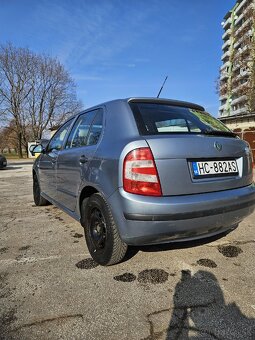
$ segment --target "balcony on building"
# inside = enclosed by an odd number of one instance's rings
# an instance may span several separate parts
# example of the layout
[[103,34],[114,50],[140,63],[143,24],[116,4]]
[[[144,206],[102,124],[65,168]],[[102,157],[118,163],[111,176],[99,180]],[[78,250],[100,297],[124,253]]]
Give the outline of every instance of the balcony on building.
[[224,111],[226,107],[227,102],[226,99],[223,103],[222,101],[221,104],[219,108],[219,111]]
[[244,89],[247,85],[247,81],[246,81],[242,83],[237,86],[233,87],[232,89],[232,93],[235,94],[242,92],[243,92]]
[[246,104],[247,100],[247,96],[245,95],[243,95],[239,97],[232,100],[231,105],[232,106],[245,102]]
[[252,30],[250,30],[247,32],[237,40],[234,44],[234,48],[237,49],[244,41],[244,40],[248,38],[248,40],[250,36],[251,38],[253,34]]
[[228,29],[227,30],[222,36],[223,41],[224,40],[231,35],[231,29],[230,28]]
[[230,66],[230,61],[225,62],[220,68],[220,71],[222,71],[226,68]]
[[247,113],[247,109],[246,106],[244,106],[235,110],[231,110],[230,113],[231,116],[245,114]]
[[222,46],[222,49],[223,51],[230,46],[230,40],[228,40],[230,39],[226,40]]
[[252,19],[251,17],[249,18],[245,21],[244,21],[240,27],[235,31],[235,36],[238,37],[238,36],[243,30],[247,28],[247,26],[251,24],[252,23]]
[[226,21],[225,21],[223,25],[223,29],[226,30],[231,27],[232,20],[232,16],[230,15]]
[[223,106],[225,107],[221,109],[219,109],[219,117],[225,117],[229,116],[229,110],[227,110],[227,106]]
[[221,102],[227,99],[228,98],[228,94],[226,93],[221,95],[220,95],[219,99]]
[[239,16],[238,15],[235,21],[235,25],[238,26],[241,22],[244,17],[244,13],[240,13],[242,14]]
[[230,51],[229,50],[223,54],[221,58],[222,61],[227,60],[229,59],[230,55]]
[[243,9],[244,5],[245,5],[250,1],[244,0],[240,2],[238,6],[235,10],[236,15],[239,15],[243,13]]
[[236,53],[235,54],[235,58],[239,58],[239,57],[244,55],[246,51],[247,53],[251,48],[251,46],[249,45],[245,45],[245,46],[238,48]]
[[223,81],[228,79],[229,75],[227,71],[222,71],[224,72],[221,72],[220,80]]

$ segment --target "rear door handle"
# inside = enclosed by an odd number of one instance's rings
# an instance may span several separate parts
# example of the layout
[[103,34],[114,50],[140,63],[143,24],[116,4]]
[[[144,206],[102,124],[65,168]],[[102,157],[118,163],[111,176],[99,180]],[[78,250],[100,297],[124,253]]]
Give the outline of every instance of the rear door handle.
[[82,164],[86,163],[87,161],[88,163],[88,159],[85,155],[81,155],[80,158],[79,162]]

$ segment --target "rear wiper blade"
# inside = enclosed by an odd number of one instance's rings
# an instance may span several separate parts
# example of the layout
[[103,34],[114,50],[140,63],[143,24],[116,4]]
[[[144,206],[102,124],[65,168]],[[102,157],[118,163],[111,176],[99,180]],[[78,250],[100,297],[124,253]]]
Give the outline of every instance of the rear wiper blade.
[[203,133],[207,135],[225,136],[234,137],[238,136],[233,132],[229,131],[211,130],[204,130]]

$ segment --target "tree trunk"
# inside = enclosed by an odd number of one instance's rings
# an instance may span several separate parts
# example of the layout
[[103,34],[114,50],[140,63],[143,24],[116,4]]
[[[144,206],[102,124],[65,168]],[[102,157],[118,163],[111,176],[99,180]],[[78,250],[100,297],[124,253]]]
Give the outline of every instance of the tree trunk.
[[22,147],[22,133],[20,132],[18,132],[18,154],[19,158],[23,158]]
[[26,154],[26,158],[30,157],[29,156],[28,148],[28,144],[25,145]]

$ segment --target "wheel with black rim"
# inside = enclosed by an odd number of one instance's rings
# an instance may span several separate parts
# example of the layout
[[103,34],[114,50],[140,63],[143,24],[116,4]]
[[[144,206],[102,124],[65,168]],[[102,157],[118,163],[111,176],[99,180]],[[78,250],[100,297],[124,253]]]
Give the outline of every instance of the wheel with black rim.
[[49,204],[49,203],[45,198],[41,196],[41,192],[39,183],[38,179],[36,175],[34,175],[33,178],[33,192],[34,202],[36,206],[45,206]]
[[88,199],[83,200],[81,209],[82,211],[82,217],[81,222],[85,230],[85,236],[88,249],[93,259],[98,263],[105,266],[119,263],[125,256],[127,249],[127,244],[122,241],[120,237],[116,226],[113,219],[111,211],[108,204],[100,193],[95,193]]

